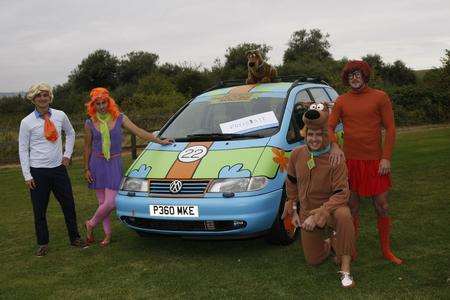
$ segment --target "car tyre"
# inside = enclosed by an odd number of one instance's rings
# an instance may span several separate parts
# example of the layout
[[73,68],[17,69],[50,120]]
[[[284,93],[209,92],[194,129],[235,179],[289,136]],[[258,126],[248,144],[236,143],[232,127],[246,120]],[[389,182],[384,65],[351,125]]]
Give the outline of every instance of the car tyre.
[[296,240],[297,240],[300,234],[300,230],[295,227],[293,231],[289,231],[285,229],[284,222],[281,218],[284,209],[284,205],[286,201],[286,192],[283,187],[282,197],[280,203],[279,210],[274,222],[269,232],[266,237],[266,241],[271,244],[278,245],[282,245],[284,246],[292,244]]

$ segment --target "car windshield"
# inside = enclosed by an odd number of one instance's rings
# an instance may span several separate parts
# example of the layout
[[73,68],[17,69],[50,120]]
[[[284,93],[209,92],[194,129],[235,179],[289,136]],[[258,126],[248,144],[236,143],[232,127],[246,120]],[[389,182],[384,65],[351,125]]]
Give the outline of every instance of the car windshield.
[[160,138],[171,138],[177,141],[204,140],[227,140],[232,139],[265,137],[270,136],[277,132],[281,122],[284,110],[284,98],[280,97],[268,97],[267,94],[263,96],[256,93],[245,93],[247,94],[221,95],[209,97],[203,97],[192,102],[160,133]]

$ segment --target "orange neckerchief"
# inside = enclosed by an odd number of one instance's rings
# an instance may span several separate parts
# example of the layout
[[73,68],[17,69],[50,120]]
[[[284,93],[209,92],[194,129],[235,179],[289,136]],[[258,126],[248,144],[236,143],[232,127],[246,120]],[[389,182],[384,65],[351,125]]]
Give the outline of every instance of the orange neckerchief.
[[54,124],[50,119],[49,114],[50,113],[46,113],[43,115],[44,121],[45,119],[44,126],[44,135],[46,139],[52,142],[55,142],[58,138],[58,133]]

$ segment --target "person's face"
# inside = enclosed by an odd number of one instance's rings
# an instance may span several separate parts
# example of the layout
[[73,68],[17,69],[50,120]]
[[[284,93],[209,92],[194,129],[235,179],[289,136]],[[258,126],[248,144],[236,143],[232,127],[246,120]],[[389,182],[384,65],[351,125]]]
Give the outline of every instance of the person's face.
[[43,109],[41,110],[48,109],[48,108],[51,102],[51,100],[50,93],[47,91],[40,91],[33,99],[33,104],[39,109]]
[[321,129],[312,130],[314,129],[308,129],[307,132],[306,138],[306,142],[310,150],[314,151],[318,150],[322,147],[323,137],[323,130]]
[[348,74],[348,78],[349,84],[352,89],[357,90],[361,89],[365,84],[362,72],[358,70],[357,70]]
[[99,99],[94,102],[94,105],[97,112],[102,114],[107,113],[108,101],[104,99]]

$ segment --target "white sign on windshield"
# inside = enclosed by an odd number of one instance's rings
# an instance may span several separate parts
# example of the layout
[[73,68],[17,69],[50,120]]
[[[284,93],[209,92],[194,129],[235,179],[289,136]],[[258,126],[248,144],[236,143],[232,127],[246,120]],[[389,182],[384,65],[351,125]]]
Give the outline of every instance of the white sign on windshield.
[[219,124],[223,134],[230,133],[246,133],[254,131],[268,128],[277,127],[279,123],[273,111],[268,111],[270,112],[266,112],[242,118],[228,122]]

